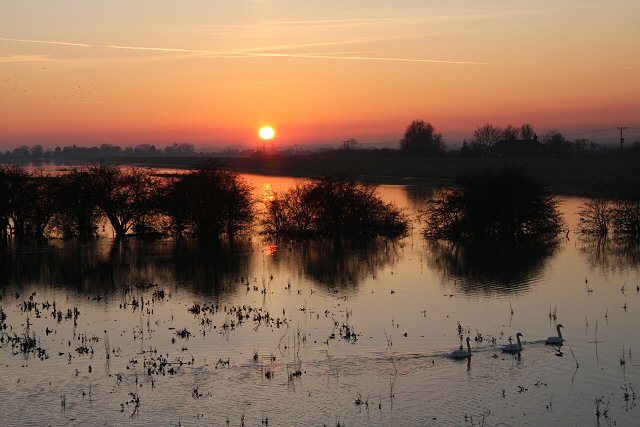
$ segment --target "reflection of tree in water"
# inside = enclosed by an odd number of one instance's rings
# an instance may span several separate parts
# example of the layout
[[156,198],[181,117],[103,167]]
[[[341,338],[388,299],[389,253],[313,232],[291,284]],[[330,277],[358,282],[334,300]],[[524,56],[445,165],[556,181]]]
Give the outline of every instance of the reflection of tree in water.
[[374,277],[381,268],[398,261],[399,243],[393,240],[381,238],[362,240],[341,239],[333,240],[308,240],[286,243],[274,258],[274,262],[285,265],[292,272],[300,272],[319,286],[331,288],[342,288],[357,287],[366,277]]
[[243,273],[246,277],[252,249],[249,241],[220,242],[206,245],[191,240],[175,241],[149,241],[134,239],[128,239],[124,241],[102,240],[85,243],[73,241],[55,241],[54,245],[30,246],[8,251],[0,255],[0,279],[4,286],[13,286],[19,289],[34,283],[69,288],[75,291],[90,294],[110,294],[128,285],[139,283],[175,284],[199,292],[216,295],[230,290]]
[[423,208],[426,202],[432,198],[435,190],[439,187],[431,183],[423,182],[419,182],[412,185],[407,185],[405,188],[407,198],[412,204],[414,208]]
[[542,273],[547,261],[554,253],[558,245],[554,241],[507,245],[474,242],[454,243],[447,241],[440,240],[427,242],[428,250],[426,260],[430,267],[442,272],[446,282],[452,283],[462,291],[469,294],[485,294],[502,293],[507,294],[527,290]]
[[624,272],[629,269],[637,268],[640,264],[640,243],[618,241],[605,238],[594,238],[592,239],[582,239],[578,248],[579,252],[585,256],[590,267],[599,269],[604,273]]

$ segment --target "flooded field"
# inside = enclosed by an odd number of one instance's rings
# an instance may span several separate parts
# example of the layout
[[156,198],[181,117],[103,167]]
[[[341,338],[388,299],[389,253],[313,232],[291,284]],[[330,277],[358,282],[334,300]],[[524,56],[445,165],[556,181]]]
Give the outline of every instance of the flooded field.
[[[428,243],[421,237],[418,221],[409,236],[400,241],[334,242],[277,241],[258,235],[213,245],[189,241],[115,241],[105,237],[89,244],[53,240],[43,247],[23,246],[0,259],[0,425],[328,425],[332,426],[381,425],[636,425],[640,418],[637,391],[640,380],[640,248],[582,243],[572,231],[555,245],[542,248],[490,248]],[[405,207],[412,218],[431,193],[429,187],[393,185],[378,188],[384,199]],[[295,183],[289,178],[246,175],[259,194],[267,183],[277,192]],[[581,199],[565,197],[560,205],[568,226],[573,229]],[[519,332],[523,334],[521,355],[504,354],[500,348]],[[448,357],[469,336],[473,357],[460,361]],[[563,347],[545,345],[545,338],[556,335],[556,324],[563,324]]]

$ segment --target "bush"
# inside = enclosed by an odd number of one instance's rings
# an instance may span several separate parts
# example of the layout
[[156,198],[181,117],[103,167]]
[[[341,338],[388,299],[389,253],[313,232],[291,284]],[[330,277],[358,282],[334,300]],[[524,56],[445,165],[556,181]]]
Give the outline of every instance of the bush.
[[172,229],[178,236],[187,233],[206,238],[216,238],[223,234],[231,236],[249,227],[253,221],[254,215],[251,187],[234,172],[222,170],[216,162],[209,162],[200,166],[191,172],[172,179],[165,189],[161,204],[164,211],[170,219]]
[[376,193],[376,187],[342,177],[327,177],[297,186],[282,194],[276,194],[274,200],[266,202],[266,211],[263,225],[266,233],[277,235],[305,236],[303,235],[328,236],[374,237],[372,236],[397,237],[406,233],[408,222],[400,210],[392,204],[384,202]]
[[604,199],[592,199],[583,204],[578,212],[580,216],[577,228],[578,233],[584,236],[592,236],[603,237],[607,236],[611,225],[612,217],[612,205],[611,201]]
[[612,230],[615,237],[622,240],[636,241],[640,239],[640,200],[636,199],[621,200],[593,199],[586,202],[581,206],[579,211],[580,217],[577,229],[578,233],[585,237],[606,238]]
[[563,224],[557,205],[557,200],[553,197],[545,194],[540,184],[521,171],[513,167],[508,167],[497,173],[470,175],[461,179],[457,187],[439,190],[420,213],[426,224],[424,233],[427,237],[453,240],[462,239],[471,239],[505,241],[519,241],[525,239],[549,237],[554,236],[561,231]]

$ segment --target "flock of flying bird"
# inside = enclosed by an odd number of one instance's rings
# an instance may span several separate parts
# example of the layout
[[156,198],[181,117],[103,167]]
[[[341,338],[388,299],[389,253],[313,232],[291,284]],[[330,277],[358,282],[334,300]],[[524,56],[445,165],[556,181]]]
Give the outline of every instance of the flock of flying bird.
[[[502,351],[506,353],[515,354],[520,353],[523,349],[520,337],[523,336],[519,331],[516,335],[517,343],[512,343],[510,337],[509,339],[510,343],[506,345],[502,346]],[[449,354],[452,359],[463,359],[470,358],[472,354],[469,337],[466,338],[467,349],[465,350],[461,347]],[[562,345],[564,340],[561,333],[561,329],[564,325],[558,324],[556,328],[558,336],[550,336],[545,341],[545,345]]]

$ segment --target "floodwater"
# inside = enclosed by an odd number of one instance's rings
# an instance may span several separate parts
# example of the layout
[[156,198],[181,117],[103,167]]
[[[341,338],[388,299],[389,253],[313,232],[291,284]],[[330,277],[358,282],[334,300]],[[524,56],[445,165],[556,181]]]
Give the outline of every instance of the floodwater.
[[[539,248],[464,247],[425,242],[418,221],[409,236],[399,242],[280,242],[258,235],[213,245],[187,241],[141,241],[133,239],[120,243],[104,238],[89,244],[53,240],[41,247],[26,246],[0,258],[0,305],[5,316],[0,351],[0,425],[349,425],[511,425],[554,426],[637,425],[640,415],[636,393],[640,380],[640,249],[580,242],[572,231],[554,246]],[[427,186],[379,186],[383,198],[403,206],[412,217],[432,192]],[[279,192],[295,183],[292,178],[245,175],[260,195],[266,183]],[[446,356],[460,345],[459,334],[471,337],[472,360],[455,361]],[[560,204],[568,225],[573,228],[581,199],[564,198]],[[499,350],[518,332],[523,333],[523,351],[514,357]],[[559,348],[544,345],[545,338],[556,334],[555,324],[562,323],[565,344]]]

